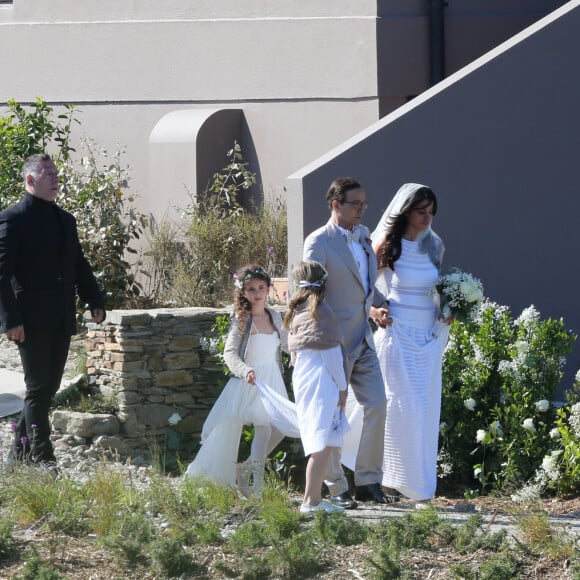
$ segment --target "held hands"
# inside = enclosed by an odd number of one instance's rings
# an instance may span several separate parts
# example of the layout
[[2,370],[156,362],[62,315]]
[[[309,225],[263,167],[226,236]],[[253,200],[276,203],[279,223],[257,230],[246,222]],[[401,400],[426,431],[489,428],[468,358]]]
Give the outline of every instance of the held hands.
[[370,313],[371,317],[377,326],[383,328],[392,324],[393,320],[389,315],[389,309],[384,307],[377,308],[375,307],[370,307]]
[[246,376],[246,382],[253,385],[255,384],[256,378],[255,372],[252,370],[253,371],[249,371]]
[[17,343],[23,343],[25,340],[25,334],[23,324],[15,327],[8,329],[5,333],[8,339]]
[[454,320],[454,316],[452,315],[450,315],[446,317],[442,314],[440,314],[439,317],[439,321],[440,321],[448,325],[451,325]]

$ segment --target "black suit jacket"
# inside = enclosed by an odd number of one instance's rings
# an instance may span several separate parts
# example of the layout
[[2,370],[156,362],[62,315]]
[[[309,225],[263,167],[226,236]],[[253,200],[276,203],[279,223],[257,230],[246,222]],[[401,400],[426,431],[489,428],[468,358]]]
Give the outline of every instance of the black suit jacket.
[[[0,213],[0,333],[22,324],[25,328],[52,329],[60,328],[72,334],[76,329],[76,292],[91,309],[104,308],[103,297],[90,267],[84,256],[78,237],[75,218],[55,204],[35,197],[27,193],[21,201]],[[60,225],[61,229],[55,241],[55,223]],[[54,220],[54,211],[59,218]]]

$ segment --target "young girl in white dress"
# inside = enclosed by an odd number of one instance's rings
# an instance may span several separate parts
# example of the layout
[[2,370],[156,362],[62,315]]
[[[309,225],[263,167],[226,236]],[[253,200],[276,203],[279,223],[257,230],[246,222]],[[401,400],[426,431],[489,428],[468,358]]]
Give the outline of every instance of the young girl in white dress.
[[[282,375],[280,348],[287,350],[287,331],[283,328],[281,314],[265,305],[271,283],[270,277],[261,266],[250,265],[243,268],[235,276],[234,317],[226,340],[224,359],[233,376],[227,383],[204,423],[201,438],[202,445],[196,457],[186,470],[186,476],[203,476],[230,486],[237,486],[243,495],[260,494],[266,457],[283,438],[282,433],[274,427],[258,395],[255,384],[258,379],[285,399],[288,398]],[[241,464],[237,464],[240,437],[244,425],[254,424],[254,435],[249,458]]]
[[284,324],[290,328],[289,347],[293,364],[293,385],[299,428],[305,455],[310,455],[307,465],[304,499],[300,509],[303,514],[323,510],[327,512],[343,512],[344,508],[322,500],[321,492],[331,447],[342,447],[344,432],[349,428],[343,413],[347,391],[344,351],[342,345],[342,335],[339,323],[332,310],[323,302],[327,272],[319,262],[307,261],[299,264],[294,273],[296,291],[291,300]]

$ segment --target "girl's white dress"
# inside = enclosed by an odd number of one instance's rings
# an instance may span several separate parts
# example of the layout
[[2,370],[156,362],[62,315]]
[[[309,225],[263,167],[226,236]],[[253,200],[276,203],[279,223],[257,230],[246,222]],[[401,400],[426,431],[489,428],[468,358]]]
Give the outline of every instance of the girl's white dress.
[[435,494],[442,381],[441,376],[443,354],[448,337],[449,326],[436,321],[439,310],[433,291],[439,273],[427,255],[420,252],[418,243],[403,239],[401,257],[395,263],[395,271],[384,269],[379,272],[377,286],[388,296],[393,325],[384,329],[379,329],[375,335],[376,347],[387,395],[387,412],[382,485],[396,489],[409,498],[418,500],[431,498]]
[[344,390],[347,386],[343,363],[342,351],[340,345],[327,349],[302,349],[296,350],[296,357],[293,375],[293,386],[300,434],[305,455],[324,450],[325,446],[342,447],[344,433],[348,430],[348,423],[338,407],[339,397],[339,390]]
[[[193,476],[203,476],[233,487],[236,483],[236,468],[241,432],[244,425],[270,425],[271,420],[261,401],[256,387],[239,378],[231,377],[211,410],[202,428],[201,441],[202,445],[194,460],[187,468],[186,475]],[[261,333],[250,334],[245,360],[255,371],[256,377],[286,400],[288,399],[286,389],[276,357],[280,344],[280,339],[277,331],[271,334]]]

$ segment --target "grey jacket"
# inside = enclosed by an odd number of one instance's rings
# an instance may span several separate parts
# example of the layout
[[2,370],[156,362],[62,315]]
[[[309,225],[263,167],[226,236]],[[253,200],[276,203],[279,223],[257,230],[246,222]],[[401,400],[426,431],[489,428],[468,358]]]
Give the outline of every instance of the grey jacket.
[[[245,363],[248,343],[252,325],[252,315],[249,314],[243,332],[240,329],[237,318],[232,319],[224,350],[224,360],[232,375],[245,380],[249,372],[255,370]],[[281,341],[281,349],[288,353],[288,334],[287,330],[283,328],[282,318],[280,313],[268,307],[265,308],[268,313]],[[279,350],[276,359],[282,373],[282,362]]]
[[361,244],[368,258],[369,291],[365,293],[365,285],[361,279],[358,267],[343,235],[331,218],[327,224],[311,233],[305,240],[303,259],[319,261],[328,271],[328,280],[326,286],[325,301],[334,312],[338,319],[343,333],[345,349],[353,359],[365,341],[372,350],[376,350],[369,321],[371,305],[377,307],[388,300],[375,286],[377,271],[377,259],[372,248],[367,228],[362,226]]

